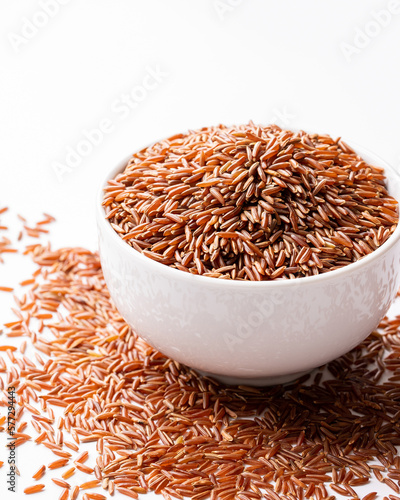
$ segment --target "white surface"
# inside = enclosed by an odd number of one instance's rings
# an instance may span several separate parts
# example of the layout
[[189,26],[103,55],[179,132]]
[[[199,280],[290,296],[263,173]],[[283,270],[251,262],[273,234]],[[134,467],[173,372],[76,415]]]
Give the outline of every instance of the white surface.
[[[267,0],[147,0],[88,0],[84,2],[59,0],[59,10],[46,19],[42,13],[45,0],[2,2],[0,6],[0,61],[2,72],[0,83],[0,205],[10,205],[36,222],[44,210],[59,219],[52,229],[52,240],[55,246],[81,245],[93,249],[97,247],[93,200],[101,178],[121,158],[155,139],[191,128],[218,123],[261,122],[276,121],[279,125],[339,135],[365,146],[396,167],[400,162],[399,125],[400,108],[399,89],[400,14],[376,14],[395,6],[394,0],[325,0],[289,0],[282,2]],[[59,181],[53,168],[55,161],[65,165],[67,151],[73,150],[99,124],[107,131],[88,155]],[[27,276],[15,256],[8,256],[8,266],[0,266],[0,282],[4,284]],[[21,469],[37,461],[36,448],[24,446],[20,452]],[[133,109],[123,107],[122,100],[132,89],[140,102],[132,103]],[[0,317],[10,321],[9,302],[0,296]],[[47,492],[34,498],[53,499],[58,491],[47,486]],[[19,493],[9,498],[19,498],[25,482],[24,478],[20,480]],[[33,21],[43,24],[39,29],[26,27]],[[3,486],[5,467],[0,470],[0,481]]]

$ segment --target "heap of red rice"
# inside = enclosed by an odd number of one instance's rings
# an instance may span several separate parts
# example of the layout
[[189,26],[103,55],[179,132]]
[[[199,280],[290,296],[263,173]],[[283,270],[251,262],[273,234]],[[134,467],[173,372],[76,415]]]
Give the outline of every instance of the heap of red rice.
[[334,140],[329,136],[282,130],[276,126],[259,127],[251,124],[228,127],[222,126],[206,128],[170,137],[134,154],[124,170],[108,183],[104,197],[105,215],[119,236],[136,250],[157,261],[183,271],[212,277],[245,280],[269,280],[279,278],[294,278],[319,274],[342,267],[372,252],[386,241],[398,223],[397,203],[386,191],[383,169],[367,163],[340,139]]

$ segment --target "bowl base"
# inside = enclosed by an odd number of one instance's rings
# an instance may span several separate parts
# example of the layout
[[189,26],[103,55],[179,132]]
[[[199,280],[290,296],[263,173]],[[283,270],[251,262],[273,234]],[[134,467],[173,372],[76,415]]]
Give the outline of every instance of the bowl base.
[[304,371],[293,373],[285,375],[281,375],[268,377],[249,378],[230,376],[219,375],[199,370],[195,370],[201,375],[210,377],[224,384],[229,385],[235,385],[254,386],[258,387],[285,384],[292,382],[297,379],[311,372],[313,369]]

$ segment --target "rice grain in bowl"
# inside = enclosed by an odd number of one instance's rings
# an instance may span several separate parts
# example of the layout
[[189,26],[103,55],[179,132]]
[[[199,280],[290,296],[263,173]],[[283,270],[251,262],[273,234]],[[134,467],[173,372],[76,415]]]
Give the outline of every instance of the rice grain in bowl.
[[[146,188],[156,163],[168,156],[168,140],[151,147],[159,156],[146,159],[146,149],[133,156],[143,163],[130,171],[123,187],[119,181],[129,161],[121,162],[108,177],[104,211],[102,190],[97,209],[102,265],[110,292],[120,312],[139,334],[157,349],[176,360],[230,383],[264,384],[285,381],[337,357],[358,344],[374,329],[386,312],[399,286],[399,229],[397,225],[397,202],[387,194],[382,175],[385,166],[390,194],[399,199],[400,190],[396,174],[379,159],[358,147],[359,157],[344,143],[322,136],[297,135],[272,127],[288,148],[299,139],[306,150],[311,151],[308,140],[318,137],[326,154],[318,160],[306,156],[302,159],[292,147],[293,162],[307,168],[330,174],[309,186],[315,202],[325,196],[321,211],[309,204],[311,197],[290,188],[300,184],[285,181],[287,188],[279,185],[281,178],[269,173],[274,158],[268,146],[265,152],[267,184],[258,188],[259,198],[274,217],[261,214],[265,228],[263,243],[254,208],[257,188],[243,174],[232,169],[236,178],[242,175],[241,188],[228,191],[239,194],[229,206],[242,209],[238,218],[230,222],[237,227],[224,227],[223,212],[212,215],[211,210],[220,210],[228,192],[221,187],[232,165],[218,171],[217,159],[207,167],[205,158],[196,162],[187,151],[182,158],[182,172],[173,155],[169,155],[169,170],[163,181],[154,182],[152,194]],[[251,125],[235,131],[241,142],[245,142],[246,167],[256,173],[264,160],[260,160],[261,129]],[[348,211],[340,217],[342,205],[333,203],[332,188],[349,199],[349,183],[353,178],[368,204],[360,208],[359,193],[343,207]],[[212,259],[199,260],[207,272],[203,272],[198,260],[209,254],[216,237],[212,232],[241,233],[235,237],[225,234],[219,241],[225,270],[212,265]],[[341,150],[338,161],[353,159],[345,177],[334,185],[331,181],[335,168],[340,172],[340,165],[331,166],[334,148]],[[197,251],[196,260],[180,269],[179,258],[190,250],[191,243]],[[197,207],[189,200],[195,191],[192,182],[203,183]],[[228,162],[221,138],[214,137],[220,161]],[[189,176],[187,196],[175,185],[182,180],[182,174]],[[210,204],[208,213],[200,224],[195,210]],[[189,209],[198,227],[186,230]],[[288,165],[281,165],[274,171],[288,179]],[[119,209],[125,212],[125,223],[115,218],[112,227],[107,219],[117,217]],[[154,192],[172,194],[170,199],[155,201]],[[222,179],[217,192],[211,192],[213,178]],[[168,252],[160,259],[143,253],[143,249],[156,253]],[[194,136],[192,150],[205,137],[205,133]],[[377,187],[373,198],[370,179],[367,172],[371,172]],[[278,163],[291,163],[286,150]],[[166,244],[160,236],[160,226],[166,226]],[[274,186],[281,199],[271,198]],[[227,134],[224,128],[217,128],[217,136]],[[309,180],[303,172],[298,172],[299,179]],[[353,219],[361,213],[359,228]],[[262,198],[261,193],[270,186],[270,192]],[[250,147],[243,135],[250,135]],[[298,212],[306,212],[303,221]],[[240,149],[229,153],[241,155]],[[172,141],[183,141],[178,135]]]

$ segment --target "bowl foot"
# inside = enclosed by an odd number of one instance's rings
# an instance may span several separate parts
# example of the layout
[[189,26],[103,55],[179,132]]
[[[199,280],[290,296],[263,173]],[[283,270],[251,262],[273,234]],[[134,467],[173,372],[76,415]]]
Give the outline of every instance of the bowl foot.
[[200,375],[207,376],[212,378],[224,384],[229,385],[235,385],[256,386],[258,387],[275,385],[286,384],[295,380],[301,377],[306,374],[310,373],[313,370],[308,370],[284,375],[272,376],[268,377],[250,378],[230,376],[219,375],[199,370],[196,370]]

